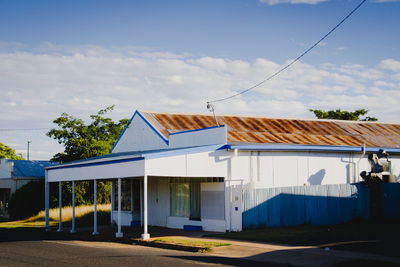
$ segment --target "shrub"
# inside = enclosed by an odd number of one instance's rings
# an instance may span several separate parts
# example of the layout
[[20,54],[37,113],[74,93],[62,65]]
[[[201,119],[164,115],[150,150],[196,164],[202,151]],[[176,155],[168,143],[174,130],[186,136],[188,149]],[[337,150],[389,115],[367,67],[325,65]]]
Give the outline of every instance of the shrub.
[[44,180],[40,181],[36,181],[30,182],[17,190],[11,197],[8,207],[8,212],[10,216],[10,219],[15,220],[29,217],[37,213],[44,208]]

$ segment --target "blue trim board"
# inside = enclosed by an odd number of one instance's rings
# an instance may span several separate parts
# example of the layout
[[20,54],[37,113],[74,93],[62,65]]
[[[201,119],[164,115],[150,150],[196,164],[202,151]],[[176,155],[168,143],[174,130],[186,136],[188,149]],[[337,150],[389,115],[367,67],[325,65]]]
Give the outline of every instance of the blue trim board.
[[133,119],[137,112],[136,110],[134,114],[135,115],[133,115],[124,129],[120,135],[117,140],[114,144],[111,150],[111,154],[113,150],[123,135],[128,127],[129,127]]
[[111,150],[111,154],[112,153],[115,147],[120,140],[123,135],[128,127],[129,127],[136,114],[138,114],[151,129],[168,145],[169,144],[167,139],[155,128],[150,123],[137,109],[134,114],[131,118],[127,125],[122,132],[117,140],[114,144]]
[[101,162],[87,163],[77,164],[61,165],[53,167],[52,167],[45,168],[49,170],[54,169],[76,168],[101,165],[106,165],[111,164],[128,162],[144,160],[144,158],[142,157],[136,157],[138,158],[134,158],[115,160]]
[[194,132],[206,130],[216,128],[221,128],[226,126],[224,125],[220,125],[222,126],[213,126],[204,128],[196,129],[181,131],[173,133],[170,133],[170,135],[182,134],[185,133]]
[[[330,146],[308,145],[265,145],[259,144],[261,145],[228,145],[228,149],[249,150],[253,150],[276,151],[310,151],[343,152],[358,152],[362,153],[363,147],[336,146]],[[400,148],[382,148],[389,153],[400,153]],[[366,153],[376,152],[381,148],[373,147],[366,147]]]

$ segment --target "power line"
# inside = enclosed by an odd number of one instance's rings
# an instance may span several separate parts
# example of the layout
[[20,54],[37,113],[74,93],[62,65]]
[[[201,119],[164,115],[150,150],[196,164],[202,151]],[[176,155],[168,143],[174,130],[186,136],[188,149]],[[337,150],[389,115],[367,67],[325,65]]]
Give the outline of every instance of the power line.
[[258,87],[278,75],[282,72],[289,68],[292,65],[299,60],[314,48],[325,39],[332,33],[342,24],[357,10],[367,1],[363,0],[346,16],[335,26],[326,34],[309,48],[306,50],[295,59],[291,62],[273,74],[262,81],[256,84],[251,87],[230,96],[219,99],[214,100],[212,101],[208,101],[207,104],[215,103],[217,102],[221,102],[235,97],[243,94]]
[[49,130],[53,128],[27,128],[21,129],[23,128],[18,129],[16,128],[14,129],[0,129],[0,131],[6,132],[11,131],[9,132],[14,131],[29,131],[44,130]]

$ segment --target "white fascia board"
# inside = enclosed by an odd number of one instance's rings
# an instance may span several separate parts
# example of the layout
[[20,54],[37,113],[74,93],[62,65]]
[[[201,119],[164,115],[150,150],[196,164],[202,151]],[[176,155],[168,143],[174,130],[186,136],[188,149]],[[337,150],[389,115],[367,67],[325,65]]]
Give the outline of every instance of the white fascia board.
[[145,164],[145,160],[142,158],[134,158],[134,159],[123,161],[117,161],[101,162],[92,164],[69,166],[63,168],[51,169],[47,169],[47,174],[48,182],[67,181],[89,180],[100,179],[127,178],[125,177],[139,177],[144,176]]
[[133,155],[124,155],[113,157],[103,157],[91,159],[84,160],[80,160],[73,162],[65,163],[57,165],[46,167],[45,169],[49,170],[56,169],[65,168],[69,168],[73,166],[77,167],[91,165],[99,163],[99,164],[104,163],[116,161],[120,161],[132,159],[132,160],[141,158],[141,154],[137,154]]
[[227,140],[227,128],[226,124],[221,126],[216,126],[205,128],[172,133],[169,136],[169,148],[174,148],[189,147],[210,145],[221,144],[226,144]]

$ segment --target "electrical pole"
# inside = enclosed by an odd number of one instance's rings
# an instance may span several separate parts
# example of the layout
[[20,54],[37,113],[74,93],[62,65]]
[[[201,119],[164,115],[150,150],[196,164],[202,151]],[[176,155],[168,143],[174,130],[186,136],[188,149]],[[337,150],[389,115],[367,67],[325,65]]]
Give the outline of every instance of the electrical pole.
[[28,139],[27,144],[27,160],[29,160],[29,156],[30,144],[32,141],[29,141]]

